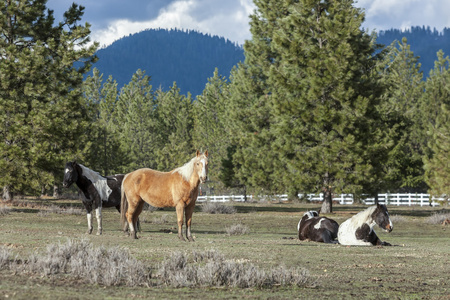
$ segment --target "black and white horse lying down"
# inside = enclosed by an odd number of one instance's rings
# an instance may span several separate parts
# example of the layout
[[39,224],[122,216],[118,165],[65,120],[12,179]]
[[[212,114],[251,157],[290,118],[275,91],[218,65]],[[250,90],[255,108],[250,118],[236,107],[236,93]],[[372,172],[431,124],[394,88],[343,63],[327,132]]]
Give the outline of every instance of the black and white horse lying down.
[[385,205],[376,205],[367,208],[366,210],[362,211],[345,221],[339,226],[337,222],[331,219],[324,217],[320,217],[316,211],[307,211],[299,222],[297,227],[298,231],[298,238],[301,240],[308,240],[327,243],[339,243],[343,245],[365,245],[369,246],[373,245],[392,246],[387,242],[382,242],[378,237],[373,229],[376,224],[385,231],[390,232],[394,229]]
[[82,192],[82,201],[87,212],[88,232],[90,235],[93,229],[92,222],[93,218],[92,211],[94,208],[98,225],[97,235],[102,234],[102,208],[115,207],[120,213],[121,195],[121,186],[124,176],[123,174],[103,177],[99,173],[75,162],[67,162],[65,166],[65,171],[63,183],[64,187],[69,188],[74,182]]

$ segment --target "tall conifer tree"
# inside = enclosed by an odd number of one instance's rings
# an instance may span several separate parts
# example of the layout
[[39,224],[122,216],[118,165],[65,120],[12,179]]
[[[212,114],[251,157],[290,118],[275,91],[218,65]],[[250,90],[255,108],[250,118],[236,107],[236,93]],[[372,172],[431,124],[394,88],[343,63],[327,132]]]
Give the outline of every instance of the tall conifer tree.
[[[85,8],[74,4],[64,13],[64,20],[54,26],[53,10],[46,10],[46,0],[9,0],[0,2],[0,87],[0,168],[4,174],[0,178],[0,185],[5,187],[6,197],[10,190],[23,191],[25,187],[36,190],[48,183],[52,184],[60,181],[64,161],[81,150],[82,143],[79,139],[87,125],[87,109],[81,98],[82,77],[94,60],[93,56],[98,44],[87,47],[90,32],[88,23],[84,26],[79,24]],[[81,63],[74,67],[76,61]]]
[[195,151],[192,142],[193,116],[193,107],[190,93],[187,96],[180,94],[180,91],[175,82],[168,92],[158,90],[156,96],[156,114],[158,139],[159,143],[155,153],[155,157],[157,169],[163,171],[169,171],[184,164],[191,158]]
[[380,61],[382,69],[382,80],[386,87],[383,97],[382,105],[380,105],[381,116],[388,125],[389,129],[389,134],[395,145],[389,153],[389,159],[384,166],[383,170],[386,176],[383,185],[386,190],[392,189],[405,188],[417,191],[425,189],[423,174],[423,164],[422,160],[423,152],[423,145],[421,144],[420,103],[424,87],[423,76],[420,70],[421,65],[407,43],[406,37],[401,42],[395,41],[387,48],[384,60]]
[[114,116],[119,127],[118,132],[121,143],[121,150],[124,154],[123,160],[128,162],[121,171],[126,173],[136,169],[145,167],[152,168],[156,167],[154,155],[157,145],[155,135],[155,111],[154,113],[155,99],[154,92],[150,83],[150,77],[146,75],[143,70],[137,70],[133,76],[129,84],[125,85],[120,91],[117,105],[117,109]]
[[450,191],[448,184],[450,176],[450,165],[449,161],[450,147],[450,128],[449,123],[450,119],[449,115],[450,111],[450,60],[448,56],[445,58],[442,50],[437,53],[437,60],[434,68],[431,72],[425,84],[425,91],[421,106],[421,110],[423,114],[422,125],[426,132],[424,139],[428,145],[427,150],[424,156],[425,176],[431,194],[439,197],[444,196],[448,198]]
[[225,129],[225,103],[228,96],[228,84],[225,78],[219,75],[217,68],[214,72],[213,77],[209,78],[204,90],[202,94],[197,97],[193,103],[194,119],[194,129],[192,135],[194,148],[199,149],[203,151],[207,149],[209,154],[210,161],[209,166],[210,181],[217,182],[220,171],[221,162],[226,156],[226,149],[228,145],[228,138]]
[[[244,165],[249,174],[263,174],[273,186],[289,188],[305,192],[323,192],[325,196],[322,212],[332,212],[332,193],[346,192],[358,194],[370,191],[370,185],[379,179],[384,155],[388,143],[378,113],[377,107],[382,89],[375,71],[377,58],[371,36],[360,29],[365,15],[353,5],[353,1],[310,0],[288,1],[261,0],[256,2],[258,10],[252,17],[252,29],[256,25],[259,30],[252,30],[253,38],[245,45],[246,69],[256,71],[252,73],[236,72],[247,82],[256,81],[260,91],[251,90],[250,96],[258,100],[246,102],[253,111],[265,112],[245,124],[252,124],[244,129],[247,134],[251,132],[260,139],[255,151],[251,146],[247,152],[240,143],[241,152],[254,157],[255,164]],[[264,122],[263,130],[250,127]],[[260,104],[254,110],[253,103]]]

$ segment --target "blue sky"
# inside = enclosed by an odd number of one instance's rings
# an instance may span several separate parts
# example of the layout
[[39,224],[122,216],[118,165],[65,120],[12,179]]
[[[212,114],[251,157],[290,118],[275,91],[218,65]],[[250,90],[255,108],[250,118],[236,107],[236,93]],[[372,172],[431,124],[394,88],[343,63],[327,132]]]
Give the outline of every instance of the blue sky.
[[[85,13],[83,21],[91,24],[91,38],[99,42],[101,46],[105,46],[122,37],[149,28],[168,28],[189,29],[220,36],[240,44],[251,37],[248,24],[249,20],[248,16],[254,11],[255,7],[252,0],[112,0],[49,0],[47,4],[48,8],[53,9],[58,20],[73,2],[85,6]],[[384,30],[392,28],[404,29],[413,26],[429,26],[440,31],[445,27],[450,28],[450,0],[358,0],[355,5],[364,9],[366,14],[366,20],[363,26],[370,30]]]

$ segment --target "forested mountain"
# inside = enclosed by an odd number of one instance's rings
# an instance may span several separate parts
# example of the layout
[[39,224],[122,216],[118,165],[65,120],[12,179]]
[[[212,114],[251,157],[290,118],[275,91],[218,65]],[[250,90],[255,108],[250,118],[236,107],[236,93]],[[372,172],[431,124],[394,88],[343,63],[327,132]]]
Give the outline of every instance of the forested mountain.
[[[120,87],[128,83],[135,72],[139,69],[144,70],[151,78],[151,83],[156,89],[161,86],[164,90],[168,90],[175,80],[183,95],[190,91],[195,96],[201,94],[209,77],[211,77],[216,67],[223,76],[228,77],[231,69],[240,61],[244,61],[244,52],[242,47],[220,37],[203,34],[195,31],[189,31],[158,29],[150,29],[124,37],[105,48],[101,49],[96,53],[100,60],[94,65],[106,77],[112,75]],[[405,31],[394,29],[379,32],[377,42],[388,46],[395,40],[401,41],[405,36],[415,55],[420,57],[419,61],[422,65],[425,78],[434,65],[437,51],[442,49],[446,55],[450,55],[450,29],[446,28],[441,32],[424,26],[422,27],[414,27]]]
[[149,29],[129,36],[116,41],[109,46],[96,52],[99,59],[95,65],[106,78],[111,74],[120,87],[128,83],[135,72],[139,69],[145,71],[147,76],[151,76],[151,83],[155,89],[161,86],[163,90],[168,90],[175,81],[183,94],[190,92],[195,96],[202,93],[208,78],[212,76],[216,67],[220,73],[228,77],[232,68],[240,61],[244,61],[243,48],[221,37],[207,35],[194,31],[169,30],[161,29]]
[[411,47],[411,51],[413,51],[415,56],[420,56],[419,61],[422,65],[421,69],[424,73],[425,78],[429,75],[429,71],[434,67],[434,63],[437,59],[437,52],[442,49],[445,55],[450,55],[450,28],[446,28],[441,32],[435,29],[432,30],[430,27],[421,27],[417,26],[404,31],[397,29],[392,29],[379,32],[377,42],[385,45],[386,46],[390,45],[394,40],[401,41],[403,37],[406,37],[408,43]]

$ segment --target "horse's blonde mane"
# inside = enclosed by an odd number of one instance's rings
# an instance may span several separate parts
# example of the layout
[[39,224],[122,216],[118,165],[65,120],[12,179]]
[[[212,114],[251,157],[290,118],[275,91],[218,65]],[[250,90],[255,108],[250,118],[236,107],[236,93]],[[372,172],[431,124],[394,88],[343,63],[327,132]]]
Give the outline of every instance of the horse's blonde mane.
[[194,167],[194,163],[197,158],[198,157],[194,157],[188,162],[184,164],[184,165],[173,170],[172,173],[178,172],[176,173],[178,173],[182,176],[184,180],[189,181],[190,178],[193,172]]
[[200,160],[204,158],[206,159],[206,156],[204,155],[200,155],[202,156],[192,158],[189,162],[186,163],[182,166],[177,168],[172,171],[172,174],[176,172],[180,174],[183,178],[184,180],[189,181],[192,175],[194,168],[194,163],[198,160]]

